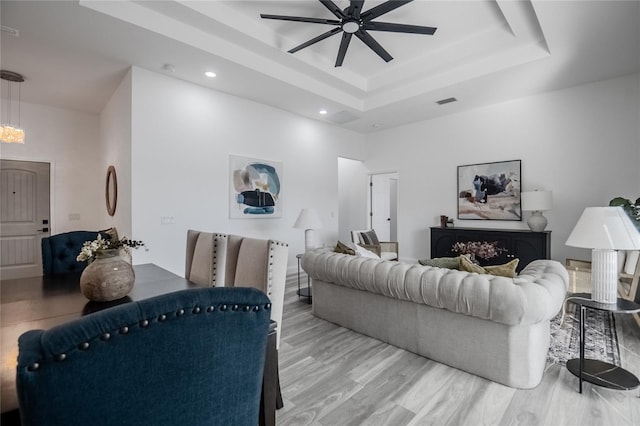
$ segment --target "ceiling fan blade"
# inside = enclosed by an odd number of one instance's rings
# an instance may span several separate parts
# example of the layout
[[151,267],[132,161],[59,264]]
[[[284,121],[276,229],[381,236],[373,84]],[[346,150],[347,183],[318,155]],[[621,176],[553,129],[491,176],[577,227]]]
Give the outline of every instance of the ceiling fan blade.
[[350,5],[345,11],[347,16],[351,16],[357,20],[359,20],[364,2],[364,0],[350,0]]
[[294,53],[298,51],[314,44],[325,39],[342,31],[342,27],[337,27],[333,29],[314,38],[288,51],[288,53]]
[[422,34],[429,35],[433,35],[438,28],[431,27],[411,25],[391,23],[381,22],[369,22],[364,24],[362,28],[366,30],[379,31],[406,33]]
[[336,60],[335,67],[339,67],[342,66],[350,41],[352,37],[352,33],[350,33],[344,32],[343,34],[341,43],[339,48],[338,55]]
[[316,18],[304,17],[288,16],[278,15],[260,14],[261,18],[266,19],[280,20],[301,22],[310,23],[324,24],[331,25],[339,25],[342,23],[337,20]]
[[374,19],[393,10],[413,1],[414,0],[390,0],[360,14],[363,21],[368,21]]
[[363,30],[359,30],[354,34],[362,41],[377,54],[386,62],[392,61],[393,57],[369,34]]
[[330,0],[318,0],[337,17],[341,19],[345,18],[346,16],[344,12],[334,3]]

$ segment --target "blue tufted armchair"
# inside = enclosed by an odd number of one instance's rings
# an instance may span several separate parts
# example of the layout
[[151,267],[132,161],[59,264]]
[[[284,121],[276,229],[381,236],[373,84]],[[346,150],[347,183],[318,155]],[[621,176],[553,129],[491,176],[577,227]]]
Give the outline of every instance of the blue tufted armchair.
[[[76,259],[85,241],[91,241],[97,239],[98,231],[72,231],[51,236],[42,239],[42,253],[43,275],[47,276],[52,275],[71,272],[80,272],[87,266],[87,262],[78,262]],[[103,238],[111,238],[107,233],[101,233]]]
[[261,291],[251,288],[197,288],[172,293],[103,310],[48,330],[32,330],[20,336],[16,385],[23,425],[239,425],[256,426],[259,421],[260,399],[271,307],[268,297]]

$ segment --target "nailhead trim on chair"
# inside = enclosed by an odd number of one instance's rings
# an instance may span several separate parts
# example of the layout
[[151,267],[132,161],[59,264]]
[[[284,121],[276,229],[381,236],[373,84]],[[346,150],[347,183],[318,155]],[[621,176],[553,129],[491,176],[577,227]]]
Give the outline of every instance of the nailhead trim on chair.
[[[253,312],[257,312],[261,309],[261,305],[243,305],[241,310],[240,305],[234,304],[231,309],[232,311]],[[111,339],[113,333],[105,332],[100,335],[89,340],[94,340],[99,339],[106,343]],[[228,310],[228,305],[224,304],[218,309],[214,306],[208,306],[205,312],[210,313],[217,311],[224,312]],[[68,359],[68,353],[65,352],[53,355],[52,359],[57,362],[62,362]],[[76,350],[84,352],[89,350],[91,346],[90,342],[83,342],[75,346]],[[41,367],[42,360],[32,363],[27,366],[27,370],[33,372],[38,371]],[[117,327],[118,334],[125,335],[129,333],[131,325],[125,325]],[[167,320],[171,313],[158,315],[157,320],[158,324]],[[136,324],[141,328],[147,328],[151,321],[145,319]],[[175,312],[175,318],[183,317],[187,311],[183,308]],[[202,309],[198,306],[191,308],[190,312],[195,315],[199,314]],[[271,304],[269,303],[262,306],[266,310],[271,309]],[[67,352],[73,352],[72,348]]]
[[213,245],[212,262],[212,269],[211,273],[212,281],[210,284],[212,287],[216,287],[217,281],[217,257],[218,239],[221,238],[226,239],[228,235],[224,234],[213,233],[214,241]]

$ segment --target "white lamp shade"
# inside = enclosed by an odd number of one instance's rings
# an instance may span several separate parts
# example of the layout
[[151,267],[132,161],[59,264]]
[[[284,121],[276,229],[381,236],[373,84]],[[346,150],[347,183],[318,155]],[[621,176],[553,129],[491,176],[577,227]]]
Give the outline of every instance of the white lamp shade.
[[565,244],[569,246],[596,249],[625,250],[640,250],[640,234],[633,224],[631,220],[621,207],[587,207],[573,229]]
[[553,202],[552,191],[535,190],[537,191],[530,191],[521,193],[521,205],[523,211],[542,211],[551,210]]
[[318,229],[322,228],[322,223],[319,216],[315,210],[311,208],[303,208],[293,226],[294,228],[299,229]]

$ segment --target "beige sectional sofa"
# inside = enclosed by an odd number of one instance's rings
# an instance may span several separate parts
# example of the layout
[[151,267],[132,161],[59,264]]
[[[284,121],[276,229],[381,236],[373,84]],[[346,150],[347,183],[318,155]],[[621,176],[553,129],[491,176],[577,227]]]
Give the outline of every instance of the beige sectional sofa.
[[312,279],[313,312],[316,316],[434,360],[515,388],[533,388],[541,381],[550,342],[550,321],[561,309],[568,285],[568,272],[559,262],[548,260],[537,260],[526,266],[516,278],[508,278],[412,264],[374,259],[335,253],[327,249],[306,252],[302,259],[302,266]]

